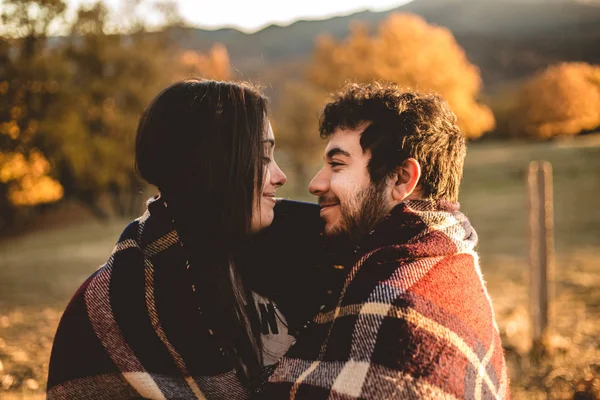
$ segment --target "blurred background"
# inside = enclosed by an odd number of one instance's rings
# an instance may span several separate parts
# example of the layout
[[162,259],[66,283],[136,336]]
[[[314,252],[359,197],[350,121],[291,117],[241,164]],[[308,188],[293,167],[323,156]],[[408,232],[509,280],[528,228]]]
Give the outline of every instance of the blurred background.
[[[359,81],[384,80],[415,88],[436,91],[449,101],[470,141],[461,194],[462,208],[479,232],[481,264],[493,301],[509,364],[514,399],[597,399],[600,393],[600,0],[482,0],[334,1],[271,2],[114,0],[93,2],[70,0],[0,0],[0,399],[43,398],[51,343],[62,311],[80,283],[107,259],[124,225],[143,211],[145,200],[155,192],[141,183],[133,170],[133,148],[136,123],[147,102],[171,81],[191,76],[260,82],[271,100],[271,116],[278,146],[277,160],[290,179],[279,195],[313,202],[306,185],[318,168],[325,144],[316,132],[319,112],[329,95],[349,79]],[[532,346],[529,205],[526,175],[530,161],[549,160],[553,170],[554,267],[549,284],[553,293],[549,326],[542,347]]]

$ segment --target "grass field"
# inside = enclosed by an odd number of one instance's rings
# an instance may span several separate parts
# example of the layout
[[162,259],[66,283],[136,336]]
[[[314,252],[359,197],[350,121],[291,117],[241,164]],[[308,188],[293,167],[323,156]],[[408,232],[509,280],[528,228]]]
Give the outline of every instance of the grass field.
[[[566,142],[536,143],[477,143],[470,146],[461,196],[462,207],[479,233],[481,262],[491,295],[509,361],[514,399],[591,399],[600,397],[600,244],[600,137],[590,136]],[[0,399],[43,398],[51,342],[62,310],[77,286],[107,258],[126,220],[115,220],[105,223],[88,219],[53,229],[46,229],[0,242]],[[554,170],[556,249],[556,297],[552,329],[545,348],[547,355],[530,349],[527,285],[528,260],[527,200],[525,186],[525,174],[529,161],[539,159],[551,160]],[[293,197],[308,199],[305,194]]]

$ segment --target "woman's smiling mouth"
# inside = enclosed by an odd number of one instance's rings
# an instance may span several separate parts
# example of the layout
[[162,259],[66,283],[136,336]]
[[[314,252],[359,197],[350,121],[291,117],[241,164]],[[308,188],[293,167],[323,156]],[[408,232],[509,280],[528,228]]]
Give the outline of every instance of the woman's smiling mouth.
[[266,199],[271,201],[276,202],[275,196],[275,192],[270,192],[266,193],[263,193],[262,197]]

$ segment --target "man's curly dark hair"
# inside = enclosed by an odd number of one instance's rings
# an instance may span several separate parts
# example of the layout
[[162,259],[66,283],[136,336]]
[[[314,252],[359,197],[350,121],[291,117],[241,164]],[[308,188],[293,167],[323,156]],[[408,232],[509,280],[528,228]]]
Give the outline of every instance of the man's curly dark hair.
[[363,151],[370,150],[372,156],[368,168],[372,182],[376,184],[393,175],[397,167],[410,157],[416,159],[421,167],[421,178],[419,182],[424,197],[452,201],[457,201],[466,153],[466,140],[457,124],[457,118],[443,99],[437,95],[402,89],[395,84],[378,82],[369,84],[348,83],[330,104],[326,104],[320,120],[320,133],[323,138],[329,137],[337,129],[355,129],[364,123],[368,124],[361,136],[360,143]]

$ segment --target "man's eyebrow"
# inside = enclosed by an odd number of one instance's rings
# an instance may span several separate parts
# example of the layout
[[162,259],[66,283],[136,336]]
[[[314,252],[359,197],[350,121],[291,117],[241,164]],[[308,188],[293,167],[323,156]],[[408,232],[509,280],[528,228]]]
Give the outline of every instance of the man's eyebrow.
[[333,148],[327,152],[326,157],[327,158],[332,158],[335,156],[339,155],[349,157],[351,157],[350,153],[338,147],[334,148]]

